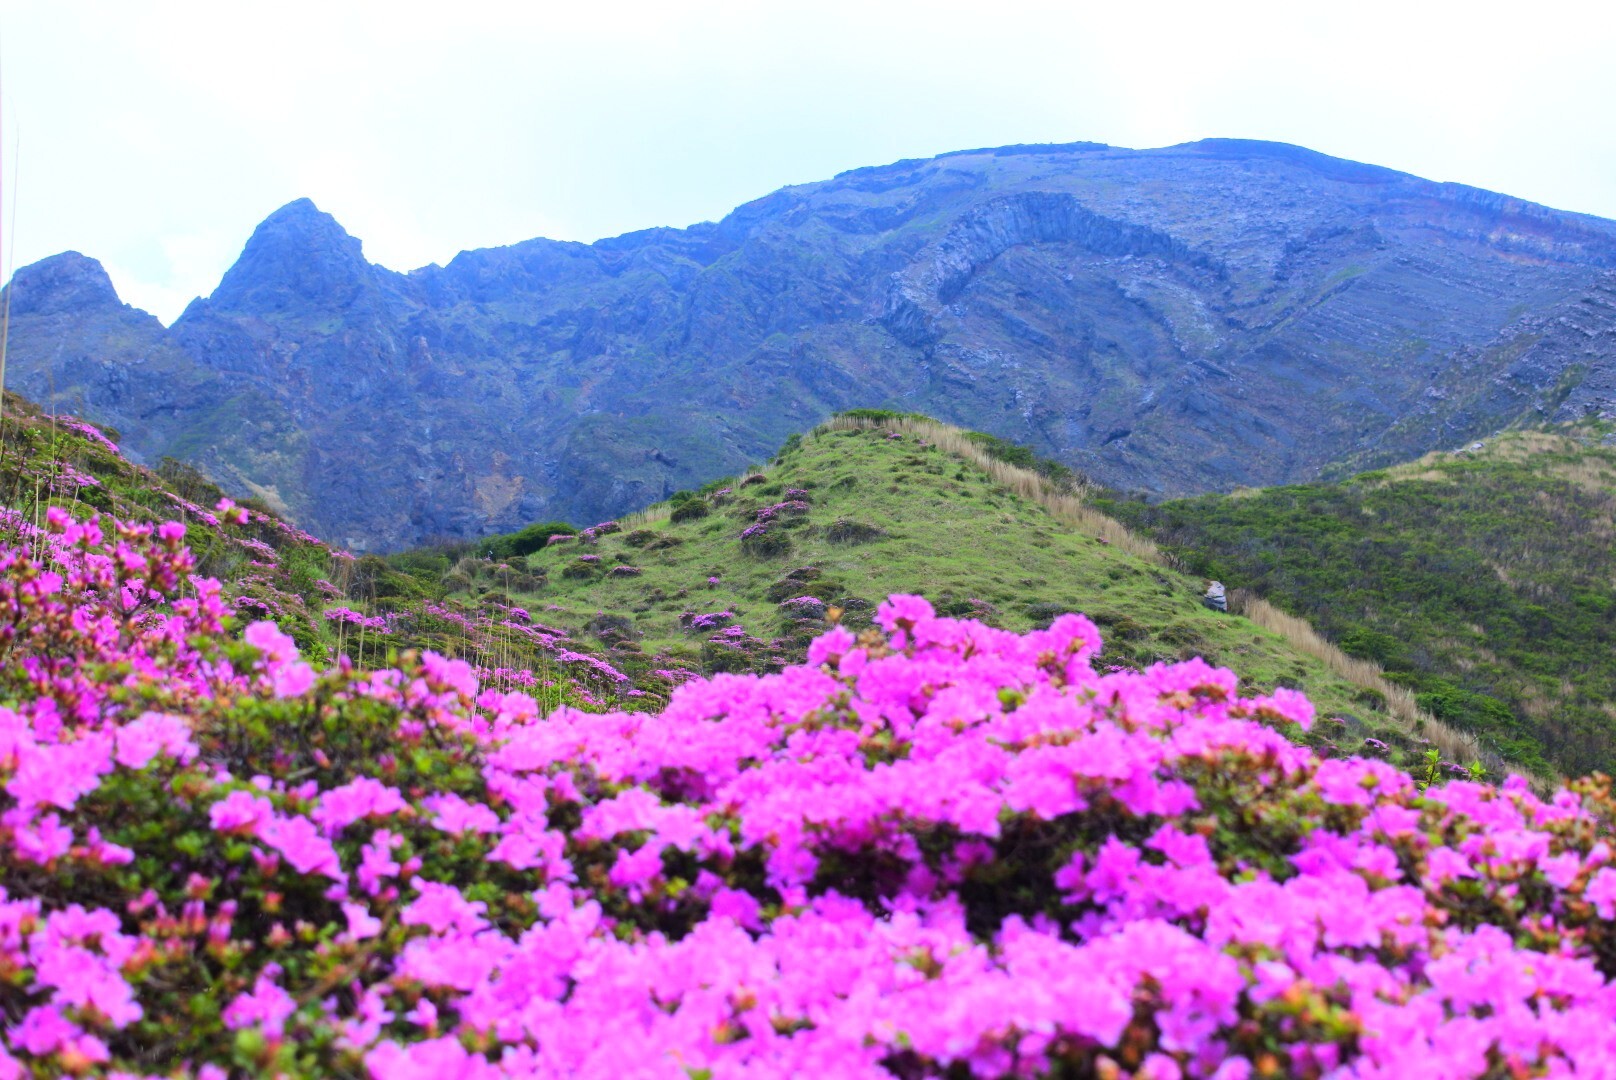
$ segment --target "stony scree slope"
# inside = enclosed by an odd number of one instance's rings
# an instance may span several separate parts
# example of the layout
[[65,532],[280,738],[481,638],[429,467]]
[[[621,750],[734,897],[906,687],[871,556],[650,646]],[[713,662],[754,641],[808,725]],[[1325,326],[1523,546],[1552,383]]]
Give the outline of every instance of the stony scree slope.
[[18,390],[117,427],[133,455],[190,459],[237,493],[258,495],[316,532],[355,549],[392,549],[431,538],[480,536],[541,519],[598,520],[761,460],[786,437],[849,405],[910,408],[1031,445],[1114,486],[1168,495],[1308,479],[1340,458],[1399,460],[1523,417],[1605,414],[1616,408],[1610,298],[1616,224],[1277,144],[1214,139],[1152,151],[1079,144],[975,150],[863,169],[769,194],[715,223],[634,233],[588,245],[536,239],[400,274],[366,262],[359,242],[306,199],[279,209],[261,225],[211,298],[196,300],[171,328],[120,303],[94,260],[66,252],[17,273],[9,367]]

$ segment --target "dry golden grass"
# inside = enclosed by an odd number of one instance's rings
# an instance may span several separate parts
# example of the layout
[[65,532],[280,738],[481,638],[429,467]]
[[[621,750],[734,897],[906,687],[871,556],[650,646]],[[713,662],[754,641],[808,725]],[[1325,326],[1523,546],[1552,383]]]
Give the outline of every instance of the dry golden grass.
[[1242,597],[1241,614],[1255,623],[1277,633],[1296,649],[1321,661],[1333,672],[1352,683],[1376,691],[1384,698],[1388,712],[1414,730],[1422,732],[1448,760],[1467,762],[1482,757],[1481,747],[1473,737],[1450,727],[1419,708],[1411,691],[1386,680],[1378,664],[1349,656],[1320,635],[1304,620],[1281,611],[1260,598],[1248,594]]
[[1564,453],[1576,449],[1578,444],[1575,439],[1553,432],[1523,430],[1511,433],[1507,436],[1489,440],[1484,452],[1490,451],[1507,460],[1521,460],[1547,453]]
[[1551,475],[1561,478],[1591,494],[1609,499],[1616,491],[1616,472],[1604,461],[1580,458],[1552,466],[1549,471]]
[[1408,474],[1438,468],[1452,460],[1452,455],[1445,451],[1432,451],[1412,461],[1389,467],[1384,470],[1392,480],[1401,480],[1407,478]]
[[668,503],[659,503],[650,507],[629,513],[617,519],[623,530],[630,531],[666,520],[671,516],[672,508]]
[[[1427,738],[1446,760],[1465,763],[1484,759],[1482,748],[1475,738],[1446,724],[1418,707],[1412,691],[1386,680],[1378,664],[1349,656],[1319,634],[1304,620],[1288,614],[1243,590],[1236,590],[1235,598],[1242,614],[1256,624],[1279,634],[1296,649],[1321,661],[1333,672],[1349,682],[1375,691],[1383,697],[1388,712],[1411,730]],[[1556,787],[1560,779],[1512,769],[1525,777],[1541,792]]]

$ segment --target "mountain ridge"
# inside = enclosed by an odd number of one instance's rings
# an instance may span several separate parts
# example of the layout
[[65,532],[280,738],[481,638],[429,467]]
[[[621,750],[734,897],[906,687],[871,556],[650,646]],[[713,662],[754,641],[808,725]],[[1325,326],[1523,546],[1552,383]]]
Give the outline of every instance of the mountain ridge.
[[[1530,317],[1604,294],[1616,259],[1616,224],[1278,143],[1209,139],[1150,151],[1077,143],[980,149],[853,170],[749,201],[718,222],[638,231],[586,245],[538,238],[399,273],[365,261],[361,243],[307,199],[270,214],[211,297],[195,300],[169,329],[114,317],[107,305],[33,312],[24,297],[41,286],[40,263],[17,272],[11,367],[18,388],[118,427],[135,455],[185,457],[240,494],[259,494],[306,526],[356,549],[391,549],[435,537],[474,537],[553,517],[586,524],[740,468],[840,409],[875,404],[912,409],[1028,444],[1111,485],[1167,495],[1298,480],[1387,442],[1403,457],[1531,415],[1616,410],[1609,394],[1560,389],[1567,379],[1603,386],[1613,354],[1597,327],[1595,355],[1529,355]],[[1431,394],[1473,368],[1475,351],[1525,360],[1517,393],[1483,396],[1463,410],[1430,409]]]

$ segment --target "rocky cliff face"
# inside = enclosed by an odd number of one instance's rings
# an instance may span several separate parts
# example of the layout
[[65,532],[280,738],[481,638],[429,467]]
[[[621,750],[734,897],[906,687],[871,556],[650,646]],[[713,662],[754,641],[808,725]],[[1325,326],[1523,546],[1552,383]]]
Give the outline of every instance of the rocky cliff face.
[[872,404],[919,410],[1032,445],[1112,484],[1167,494],[1303,479],[1342,459],[1409,454],[1491,430],[1520,415],[1616,414],[1615,224],[1276,144],[1215,140],[1149,152],[1082,144],[971,151],[851,172],[763,197],[715,224],[641,232],[588,245],[531,240],[400,275],[365,262],[358,240],[304,199],[265,220],[211,298],[195,302],[170,329],[118,302],[97,263],[72,253],[20,270],[13,285],[10,385],[119,427],[133,453],[191,458],[236,490],[260,494],[332,540],[367,549],[508,529],[544,516],[593,522],[753,461],[835,409]]

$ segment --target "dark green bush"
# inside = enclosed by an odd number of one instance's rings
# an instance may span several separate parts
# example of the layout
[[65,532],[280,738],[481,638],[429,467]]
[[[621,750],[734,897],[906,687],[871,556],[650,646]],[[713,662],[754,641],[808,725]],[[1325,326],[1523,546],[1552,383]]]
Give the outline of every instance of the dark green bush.
[[932,422],[933,418],[921,413],[913,412],[903,412],[885,409],[867,408],[856,408],[843,411],[837,415],[849,418],[870,421],[877,423],[888,423],[902,421]]
[[578,530],[570,524],[552,521],[532,524],[514,533],[493,537],[485,543],[484,551],[490,558],[503,559],[515,555],[526,555],[542,550],[547,546],[550,536],[559,534],[576,535]]
[[698,499],[692,499],[676,506],[672,511],[669,519],[674,523],[680,523],[705,518],[710,512],[709,508],[705,501]]
[[840,519],[825,528],[825,537],[828,542],[836,544],[858,544],[871,542],[885,537],[887,533],[878,527],[852,520]]
[[1027,616],[1036,628],[1048,628],[1055,618],[1069,611],[1071,605],[1055,602],[1035,602],[1027,605],[1025,611]]
[[783,530],[769,528],[741,540],[741,550],[754,557],[761,558],[777,558],[789,554],[792,549],[792,542]]

